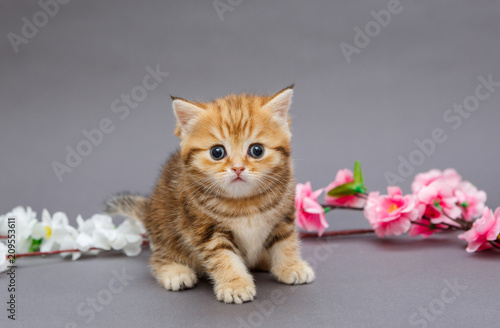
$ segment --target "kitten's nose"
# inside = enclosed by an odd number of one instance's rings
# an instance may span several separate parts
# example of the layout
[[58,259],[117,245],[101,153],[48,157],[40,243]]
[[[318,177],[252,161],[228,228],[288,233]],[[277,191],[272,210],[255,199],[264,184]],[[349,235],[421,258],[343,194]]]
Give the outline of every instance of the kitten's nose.
[[240,176],[241,174],[245,169],[245,167],[233,167],[232,170],[238,175],[236,176]]

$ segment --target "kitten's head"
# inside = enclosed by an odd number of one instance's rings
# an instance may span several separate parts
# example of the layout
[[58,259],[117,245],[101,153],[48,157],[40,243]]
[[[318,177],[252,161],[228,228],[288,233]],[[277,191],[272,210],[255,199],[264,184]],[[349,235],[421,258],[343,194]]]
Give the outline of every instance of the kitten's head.
[[293,92],[293,85],[271,96],[259,96],[246,94],[232,95],[217,99],[209,103],[193,102],[173,97],[173,106],[177,121],[176,134],[181,140],[181,153],[182,159],[193,183],[203,184],[210,192],[218,193],[225,197],[242,198],[273,191],[273,186],[286,183],[291,174],[290,158],[290,121],[288,113]]

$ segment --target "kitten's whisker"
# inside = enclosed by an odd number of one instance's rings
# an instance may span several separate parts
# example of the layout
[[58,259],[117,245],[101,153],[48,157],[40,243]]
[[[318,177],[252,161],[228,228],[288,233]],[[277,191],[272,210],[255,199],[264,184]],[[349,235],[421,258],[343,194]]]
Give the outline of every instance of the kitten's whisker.
[[[187,185],[182,189],[180,193],[182,194],[185,191],[189,188],[190,188],[195,185],[198,184],[200,184],[200,180],[196,180],[194,181],[193,181]],[[202,182],[206,182],[204,181],[209,180],[213,178],[211,177],[206,177],[201,180]]]
[[[189,186],[193,186],[196,185],[196,188],[189,193],[184,204],[186,206],[188,201],[195,201],[197,196],[201,193],[206,186],[207,182],[208,183],[210,188],[217,183],[217,180],[210,176],[206,177],[201,179],[202,180],[197,180],[191,183]],[[187,189],[187,186],[186,188],[183,189]]]
[[266,180],[265,181],[265,176],[256,179],[259,185],[264,187],[263,193],[267,193],[269,197],[269,200],[272,201],[272,198],[270,193],[269,192],[269,191],[273,193],[274,197],[278,197],[278,194],[277,196],[276,192],[271,184],[265,182],[270,182]]
[[279,184],[281,184],[283,188],[284,186],[285,188],[285,183],[284,179],[278,178],[271,175],[266,175],[262,176],[262,178],[264,181],[270,184],[269,189],[274,193],[276,190],[282,198],[283,196],[284,198],[284,194],[281,187],[280,189],[278,185]]
[[195,201],[196,201],[198,195],[199,195],[203,192],[208,195],[211,195],[211,192],[212,188],[216,186],[218,182],[217,180],[211,177],[210,177],[209,181],[206,182],[209,183],[208,187],[204,186],[206,185],[199,184],[199,185],[195,194],[189,196],[189,198]]

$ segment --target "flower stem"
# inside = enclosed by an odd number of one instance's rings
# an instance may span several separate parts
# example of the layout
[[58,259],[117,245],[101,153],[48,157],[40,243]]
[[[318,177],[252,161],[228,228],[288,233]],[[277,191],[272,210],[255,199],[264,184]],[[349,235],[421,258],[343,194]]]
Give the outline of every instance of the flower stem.
[[6,235],[0,235],[0,239],[8,239],[8,236]]
[[316,233],[307,233],[303,232],[299,233],[300,237],[303,238],[320,238],[329,237],[342,236],[359,234],[363,234],[374,233],[374,229],[358,229],[354,230],[344,230],[334,231],[324,232],[322,236],[318,236],[318,234]]
[[493,241],[489,241],[489,242],[494,248],[499,249],[500,249],[500,246],[496,243],[498,242]]
[[[471,224],[469,228],[469,222],[461,218],[457,219],[453,219],[449,218],[452,220],[458,223],[459,223],[460,226],[451,225],[447,223],[442,222],[435,225],[445,225],[448,227],[445,229],[450,230],[461,230],[465,231],[469,230],[472,226]],[[432,219],[428,217],[424,216],[421,218],[424,219],[432,223]],[[440,228],[442,229],[440,230],[446,230],[444,229]],[[414,223],[418,223],[416,222],[411,222]]]
[[363,208],[354,207],[342,206],[335,206],[325,205],[319,204],[324,208],[328,208],[329,210],[338,209],[356,210],[362,211],[365,209]]
[[441,212],[449,219],[453,221],[458,223],[460,226],[460,228],[458,229],[464,230],[468,230],[472,227],[472,223],[467,221],[462,217],[454,219],[451,217],[446,213],[445,213],[443,209],[441,209]]
[[[80,252],[85,253],[78,249],[70,249],[66,250],[60,250],[44,252],[39,252],[41,251],[28,253],[15,254],[15,258],[30,257],[35,256],[56,255],[56,254],[69,253]],[[100,248],[92,247],[87,251],[85,252],[97,250],[100,251],[111,251],[109,250],[102,249]],[[150,244],[148,240],[143,240],[142,246],[146,246]]]
[[[42,252],[38,251],[39,252],[26,253],[16,254],[15,256],[16,260],[17,258],[28,257],[37,256],[52,255],[65,253],[82,252],[78,249],[70,249],[68,250],[59,250],[46,252]],[[94,250],[98,250],[102,251],[104,249],[96,248],[90,248],[89,251]]]
[[458,227],[452,226],[442,223],[439,224],[447,225],[447,227],[445,228],[436,227],[438,226],[433,227],[430,225],[429,225],[415,221],[412,222],[412,224],[414,224],[428,228],[431,230],[439,230],[444,231],[460,229]]

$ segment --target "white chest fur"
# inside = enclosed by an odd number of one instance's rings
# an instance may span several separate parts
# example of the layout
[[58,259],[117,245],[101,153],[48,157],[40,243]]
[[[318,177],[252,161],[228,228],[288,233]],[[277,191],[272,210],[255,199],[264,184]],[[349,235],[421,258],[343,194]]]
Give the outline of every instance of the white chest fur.
[[236,219],[232,222],[231,229],[233,231],[236,243],[241,252],[248,267],[253,267],[259,259],[263,250],[265,241],[273,226],[272,220],[270,220],[263,216],[255,216],[253,217],[241,217]]

